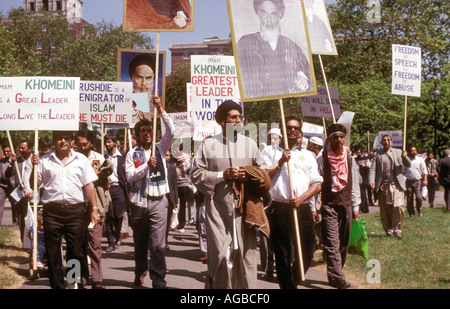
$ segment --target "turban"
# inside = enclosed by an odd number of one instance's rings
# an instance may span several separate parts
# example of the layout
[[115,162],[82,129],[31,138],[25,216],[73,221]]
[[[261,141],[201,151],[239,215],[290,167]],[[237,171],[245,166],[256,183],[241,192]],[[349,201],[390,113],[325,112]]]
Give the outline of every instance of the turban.
[[135,71],[136,67],[140,66],[141,65],[145,65],[149,66],[152,70],[154,73],[155,71],[155,59],[149,54],[139,54],[139,55],[133,58],[129,65],[129,68],[128,72],[131,79]]
[[217,109],[215,115],[215,120],[219,125],[221,121],[225,119],[229,111],[233,110],[237,110],[238,111],[242,114],[242,110],[241,106],[237,103],[231,100],[227,100],[220,104]]

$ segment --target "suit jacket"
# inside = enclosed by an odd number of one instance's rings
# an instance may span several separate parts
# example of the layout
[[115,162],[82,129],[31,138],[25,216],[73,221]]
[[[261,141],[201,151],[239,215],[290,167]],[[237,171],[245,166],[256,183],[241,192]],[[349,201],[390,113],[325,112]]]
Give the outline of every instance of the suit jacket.
[[1,159],[0,162],[0,187],[2,187],[8,194],[13,191],[16,185],[13,164],[5,159]]
[[[406,158],[402,158],[402,151],[398,149],[391,148],[393,155],[393,163],[394,167],[395,181],[400,188],[406,192],[405,177],[402,171],[402,166],[410,167],[410,162]],[[377,193],[380,188],[383,174],[382,165],[382,160],[381,156],[384,152],[384,150],[378,150],[375,154],[372,166],[371,165],[369,176],[369,183],[375,183],[375,192]]]
[[448,186],[450,186],[450,157],[444,157],[446,158],[441,158],[438,162],[437,170],[439,175],[439,183],[447,187]]
[[[117,168],[118,166],[117,172],[118,176],[119,184],[125,192],[125,197],[128,198],[128,184],[126,178],[125,168],[126,160],[126,156],[127,154],[121,150],[117,149],[116,149],[121,155],[117,157]],[[109,156],[108,152],[106,150],[104,153],[105,158]]]

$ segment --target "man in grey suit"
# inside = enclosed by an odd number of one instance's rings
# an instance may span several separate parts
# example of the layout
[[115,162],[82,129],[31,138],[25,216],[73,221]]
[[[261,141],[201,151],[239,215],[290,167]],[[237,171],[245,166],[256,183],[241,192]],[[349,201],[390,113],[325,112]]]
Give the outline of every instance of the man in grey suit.
[[402,237],[402,226],[403,222],[405,198],[404,193],[406,190],[405,177],[402,171],[402,166],[410,167],[410,163],[406,158],[408,152],[392,148],[392,137],[385,134],[382,138],[383,149],[376,152],[374,160],[369,172],[369,183],[375,194],[377,194],[380,208],[380,218],[382,225],[388,236]]

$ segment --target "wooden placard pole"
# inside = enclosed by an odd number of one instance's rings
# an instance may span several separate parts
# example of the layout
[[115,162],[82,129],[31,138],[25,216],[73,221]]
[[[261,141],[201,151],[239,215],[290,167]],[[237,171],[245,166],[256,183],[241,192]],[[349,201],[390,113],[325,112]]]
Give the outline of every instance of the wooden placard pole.
[[104,129],[104,123],[101,123],[101,154],[104,155],[105,148],[104,141],[104,134],[105,136]]
[[[10,132],[11,131],[7,130],[7,134],[9,143],[11,149],[11,153],[14,154],[15,154],[15,149],[13,144],[12,141],[11,137]],[[19,180],[19,184],[23,189],[23,184],[21,176],[19,172],[17,160],[16,159],[14,163],[17,173],[17,175]]]
[[[293,209],[294,225],[296,245],[296,250],[299,258],[295,261],[299,264],[300,280],[303,281],[305,280],[302,253],[300,237],[300,232],[298,218],[297,213],[297,209],[295,206]],[[287,133],[285,121],[283,104],[282,99],[279,99],[279,102],[281,118],[282,132],[284,143],[287,147],[288,144]],[[291,191],[291,197],[295,196],[295,194],[292,183],[292,177],[290,165],[290,161],[288,161],[287,164],[289,178],[289,182]]]
[[406,137],[407,117],[407,97],[405,94],[404,109],[404,126],[403,147],[403,151],[407,150],[406,149]]
[[[37,241],[38,237],[37,228],[37,221],[38,213],[37,209],[38,199],[37,176],[37,168],[34,168],[33,171],[34,175],[33,176],[33,256],[32,254],[33,261],[32,266],[33,264],[33,271],[37,271]],[[34,142],[35,148],[35,155],[39,156],[38,145],[38,130],[35,130],[35,138]]]
[[334,111],[332,104],[331,96],[329,90],[325,73],[321,57],[320,53],[319,55],[318,55],[322,72],[325,84],[328,97],[331,110],[333,119],[333,123],[337,123],[336,122]]
[[[158,89],[159,69],[159,41],[160,37],[159,36],[159,32],[157,32],[157,47],[156,51],[155,80],[155,96],[159,96]],[[155,156],[156,147],[156,143],[157,117],[157,109],[155,104],[153,114],[153,127],[152,148],[152,156]],[[151,101],[149,101],[149,110],[151,107]]]

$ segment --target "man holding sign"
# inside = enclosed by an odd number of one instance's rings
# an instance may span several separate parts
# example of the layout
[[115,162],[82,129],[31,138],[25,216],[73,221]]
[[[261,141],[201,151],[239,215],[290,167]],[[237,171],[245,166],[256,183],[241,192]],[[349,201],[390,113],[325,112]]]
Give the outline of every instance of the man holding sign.
[[37,170],[38,186],[43,188],[41,200],[43,204],[44,238],[47,252],[50,284],[52,289],[64,289],[65,287],[61,250],[61,242],[63,235],[67,244],[67,261],[74,259],[78,262],[80,272],[77,277],[81,276],[81,266],[83,262],[87,233],[86,213],[87,207],[83,192],[85,192],[92,208],[91,221],[95,226],[99,221],[99,217],[94,183],[98,178],[88,159],[82,153],[71,151],[72,133],[68,131],[53,131],[53,140],[55,151],[40,158],[35,153],[30,160]]
[[160,142],[156,143],[155,153],[152,152],[153,134],[153,125],[148,119],[139,120],[135,127],[135,131],[139,144],[128,152],[125,165],[126,177],[130,187],[131,220],[133,231],[135,262],[135,286],[142,286],[145,275],[149,268],[153,288],[160,289],[166,288],[165,276],[167,271],[165,257],[165,248],[168,202],[166,195],[170,190],[167,175],[167,170],[165,156],[172,143],[174,132],[174,127],[172,121],[162,107],[160,97],[154,97],[154,102],[165,128],[165,132]]

